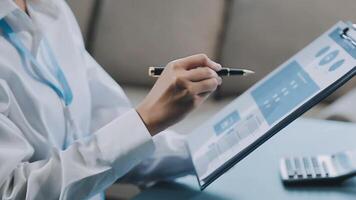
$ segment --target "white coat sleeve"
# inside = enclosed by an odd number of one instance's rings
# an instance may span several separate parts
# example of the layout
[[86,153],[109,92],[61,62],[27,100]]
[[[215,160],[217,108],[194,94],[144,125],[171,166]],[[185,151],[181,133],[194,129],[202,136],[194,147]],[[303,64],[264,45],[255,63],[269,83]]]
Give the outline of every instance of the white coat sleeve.
[[0,80],[0,191],[0,199],[34,199],[38,200],[45,199],[86,199],[101,192],[139,163],[145,158],[151,155],[154,150],[154,145],[151,137],[135,110],[129,110],[97,130],[93,132],[92,137],[77,141],[64,151],[53,149],[51,155],[48,159],[40,160],[33,157],[36,148],[30,144],[25,136],[24,131],[17,126],[14,119],[19,115],[18,107],[10,89],[4,80]]
[[186,138],[184,135],[173,132],[168,130],[161,133],[154,137],[155,151],[152,156],[142,162],[121,179],[119,179],[120,182],[124,182],[136,184],[140,186],[148,186],[154,183],[161,181],[171,180],[175,178],[194,174],[193,165],[186,144]]

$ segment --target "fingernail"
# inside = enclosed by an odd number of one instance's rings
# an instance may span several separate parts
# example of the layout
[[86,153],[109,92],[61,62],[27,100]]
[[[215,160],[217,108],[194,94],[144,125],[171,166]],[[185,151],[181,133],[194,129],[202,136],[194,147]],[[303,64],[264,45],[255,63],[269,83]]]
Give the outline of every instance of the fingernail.
[[219,85],[223,84],[222,83],[222,79],[223,78],[219,77],[218,78]]

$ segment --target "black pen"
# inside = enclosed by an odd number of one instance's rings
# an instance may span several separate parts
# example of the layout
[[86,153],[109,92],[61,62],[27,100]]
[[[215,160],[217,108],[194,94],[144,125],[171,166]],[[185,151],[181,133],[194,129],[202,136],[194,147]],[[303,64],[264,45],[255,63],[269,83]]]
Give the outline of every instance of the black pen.
[[[227,68],[223,68],[219,71],[217,71],[217,74],[220,76],[233,76],[237,75],[244,76],[251,74],[254,74],[255,72],[250,70],[244,69]],[[164,67],[149,67],[148,71],[148,75],[152,77],[159,77],[163,71],[164,69]]]

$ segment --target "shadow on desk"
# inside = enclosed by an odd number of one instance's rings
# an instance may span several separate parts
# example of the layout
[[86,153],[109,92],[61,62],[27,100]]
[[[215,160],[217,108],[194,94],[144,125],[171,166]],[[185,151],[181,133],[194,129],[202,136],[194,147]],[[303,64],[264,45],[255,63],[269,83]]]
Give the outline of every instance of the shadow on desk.
[[[146,191],[144,196],[137,196],[134,200],[160,199],[180,200],[184,199],[205,200],[227,200],[228,198],[223,197],[216,194],[210,193],[207,191],[202,192],[196,188],[193,188],[184,184],[179,183],[175,182],[163,182],[156,185],[147,191]],[[352,197],[356,197],[356,178],[355,178],[341,184],[319,185],[308,185],[292,186],[284,187],[287,192],[292,196],[294,196],[293,193],[299,197],[299,198],[303,198],[303,195],[306,199],[312,193],[317,192],[320,199],[323,199],[323,196],[328,195],[331,193],[341,193],[348,196]],[[238,197],[233,199],[239,199]]]
[[[156,185],[147,192],[146,191],[144,199],[161,199],[180,200],[184,199],[205,200],[227,200],[227,198],[221,197],[210,193],[206,191],[202,192],[200,190],[194,189],[186,185],[175,182],[161,182]],[[136,200],[140,200],[141,198],[139,197],[134,199]]]
[[287,186],[285,187],[288,192],[294,192],[298,193],[303,192],[318,192],[322,194],[328,194],[323,192],[341,193],[346,194],[347,194],[351,196],[356,197],[356,178],[352,178],[352,179],[346,181],[339,184],[325,184],[313,185],[305,185]]

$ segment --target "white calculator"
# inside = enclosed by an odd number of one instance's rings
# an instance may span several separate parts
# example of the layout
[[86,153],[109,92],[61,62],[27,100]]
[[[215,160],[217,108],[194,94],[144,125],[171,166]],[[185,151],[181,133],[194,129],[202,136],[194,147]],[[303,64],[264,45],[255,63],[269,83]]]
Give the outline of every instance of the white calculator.
[[299,156],[282,158],[280,162],[280,171],[283,183],[288,185],[295,184],[328,184],[339,183],[343,181],[356,175],[356,151],[345,151],[334,154],[328,155],[306,156]]

